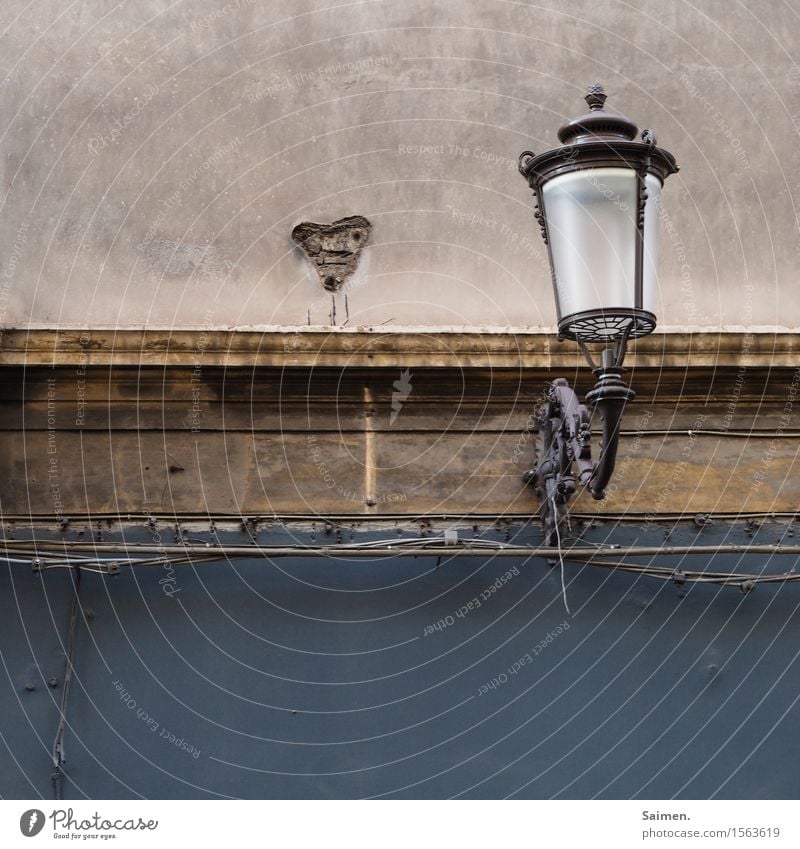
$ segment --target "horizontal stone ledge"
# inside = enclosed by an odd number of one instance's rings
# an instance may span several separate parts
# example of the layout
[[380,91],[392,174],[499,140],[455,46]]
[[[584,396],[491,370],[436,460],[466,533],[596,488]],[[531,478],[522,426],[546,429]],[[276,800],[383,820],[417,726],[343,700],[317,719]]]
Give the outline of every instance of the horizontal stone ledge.
[[[108,365],[210,367],[419,367],[544,369],[585,367],[583,359],[574,342],[559,342],[553,332],[520,328],[279,328],[260,329],[126,330],[102,329],[6,329],[0,337],[0,365]],[[722,368],[756,367],[786,369],[800,367],[800,333],[759,328],[753,331],[716,331],[658,332],[631,343],[625,364],[629,369]]]

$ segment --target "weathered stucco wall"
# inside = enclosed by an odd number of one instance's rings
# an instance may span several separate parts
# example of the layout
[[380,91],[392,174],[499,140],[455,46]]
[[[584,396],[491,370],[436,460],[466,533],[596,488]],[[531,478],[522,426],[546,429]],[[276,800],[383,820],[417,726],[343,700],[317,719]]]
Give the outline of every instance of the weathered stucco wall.
[[799,180],[800,65],[795,65],[798,12],[781,3],[673,2],[515,2],[484,0],[337,2],[333,0],[199,0],[146,2],[7,0],[0,10],[2,212],[0,216],[0,322],[3,326],[182,327],[331,324],[333,300],[289,235],[295,224],[364,214],[374,226],[360,266],[344,293],[335,296],[335,324],[549,327],[555,321],[544,254],[532,216],[529,191],[515,169],[520,150],[551,147],[562,120],[581,112],[584,84],[595,79],[605,82],[611,106],[658,132],[659,143],[675,154],[683,170],[666,184],[661,327],[800,326],[800,307],[794,293],[799,240],[794,196]]

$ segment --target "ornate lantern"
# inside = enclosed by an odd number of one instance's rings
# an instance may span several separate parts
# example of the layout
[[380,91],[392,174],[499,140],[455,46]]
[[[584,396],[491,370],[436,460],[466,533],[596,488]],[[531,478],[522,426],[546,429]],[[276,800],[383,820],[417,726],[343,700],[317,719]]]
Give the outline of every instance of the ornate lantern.
[[[652,130],[644,130],[637,142],[637,126],[625,116],[604,110],[606,96],[601,85],[592,83],[585,98],[591,111],[564,124],[557,133],[563,146],[537,155],[525,150],[519,157],[519,168],[536,196],[536,214],[548,251],[557,312],[559,338],[576,341],[599,380],[587,397],[604,419],[600,460],[592,464],[589,443],[589,416],[563,378],[551,384],[548,403],[541,412],[539,464],[527,477],[539,491],[546,536],[553,543],[567,502],[578,486],[587,486],[595,498],[602,499],[614,468],[620,419],[626,403],[636,396],[621,378],[627,341],[652,333],[656,326],[657,274],[661,189],[666,178],[678,170],[673,155],[656,146],[656,137]],[[600,365],[596,365],[587,346],[591,343],[603,343]]]

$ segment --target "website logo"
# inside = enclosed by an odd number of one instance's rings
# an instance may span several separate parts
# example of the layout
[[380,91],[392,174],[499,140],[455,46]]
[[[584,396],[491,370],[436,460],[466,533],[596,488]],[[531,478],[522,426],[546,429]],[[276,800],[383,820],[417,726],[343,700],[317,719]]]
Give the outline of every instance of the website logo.
[[24,836],[31,837],[38,835],[44,826],[45,822],[45,815],[41,810],[35,809],[30,809],[22,814],[20,821],[20,830]]

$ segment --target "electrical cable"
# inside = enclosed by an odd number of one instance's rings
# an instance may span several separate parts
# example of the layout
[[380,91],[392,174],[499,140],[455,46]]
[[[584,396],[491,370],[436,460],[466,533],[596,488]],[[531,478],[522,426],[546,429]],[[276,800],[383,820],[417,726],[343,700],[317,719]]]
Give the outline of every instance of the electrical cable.
[[[252,546],[214,548],[213,553],[204,547],[200,555],[184,552],[183,556],[150,558],[140,558],[59,560],[51,565],[46,563],[48,552],[36,549],[32,560],[3,556],[0,547],[0,557],[13,563],[30,565],[37,560],[44,563],[38,568],[42,571],[67,568],[102,574],[113,574],[106,566],[116,565],[115,572],[123,566],[182,565],[188,563],[212,562],[225,559],[316,556],[329,558],[361,556],[386,558],[427,556],[450,559],[459,556],[513,556],[523,558],[540,557],[551,561],[555,555],[561,564],[561,581],[565,607],[571,615],[566,595],[565,560],[585,565],[619,570],[677,582],[713,583],[738,586],[762,583],[800,583],[800,573],[793,571],[772,575],[757,575],[746,573],[693,570],[606,560],[612,552],[618,556],[702,555],[739,554],[800,555],[800,546],[782,546],[776,545],[664,546],[657,548],[638,546],[604,546],[563,548],[559,531],[556,527],[557,546],[545,548],[510,546],[494,549],[449,546],[445,548],[370,548],[360,549],[336,547],[319,547],[275,548]],[[89,563],[101,568],[90,568]]]
[[565,566],[564,559],[562,555],[561,545],[561,541],[556,503],[554,495],[551,495],[551,500],[555,517],[556,517],[555,526],[558,554],[560,565],[562,596],[566,611],[571,617],[571,612],[568,604],[566,591],[565,576]]
[[78,613],[81,607],[79,594],[81,575],[81,569],[76,567],[73,585],[73,595],[71,603],[65,659],[65,670],[64,681],[59,708],[59,721],[52,749],[52,757],[54,768],[52,775],[55,799],[59,800],[63,799],[63,765],[66,760],[64,752],[64,740],[66,728],[66,715],[70,685],[74,670],[76,636]]

